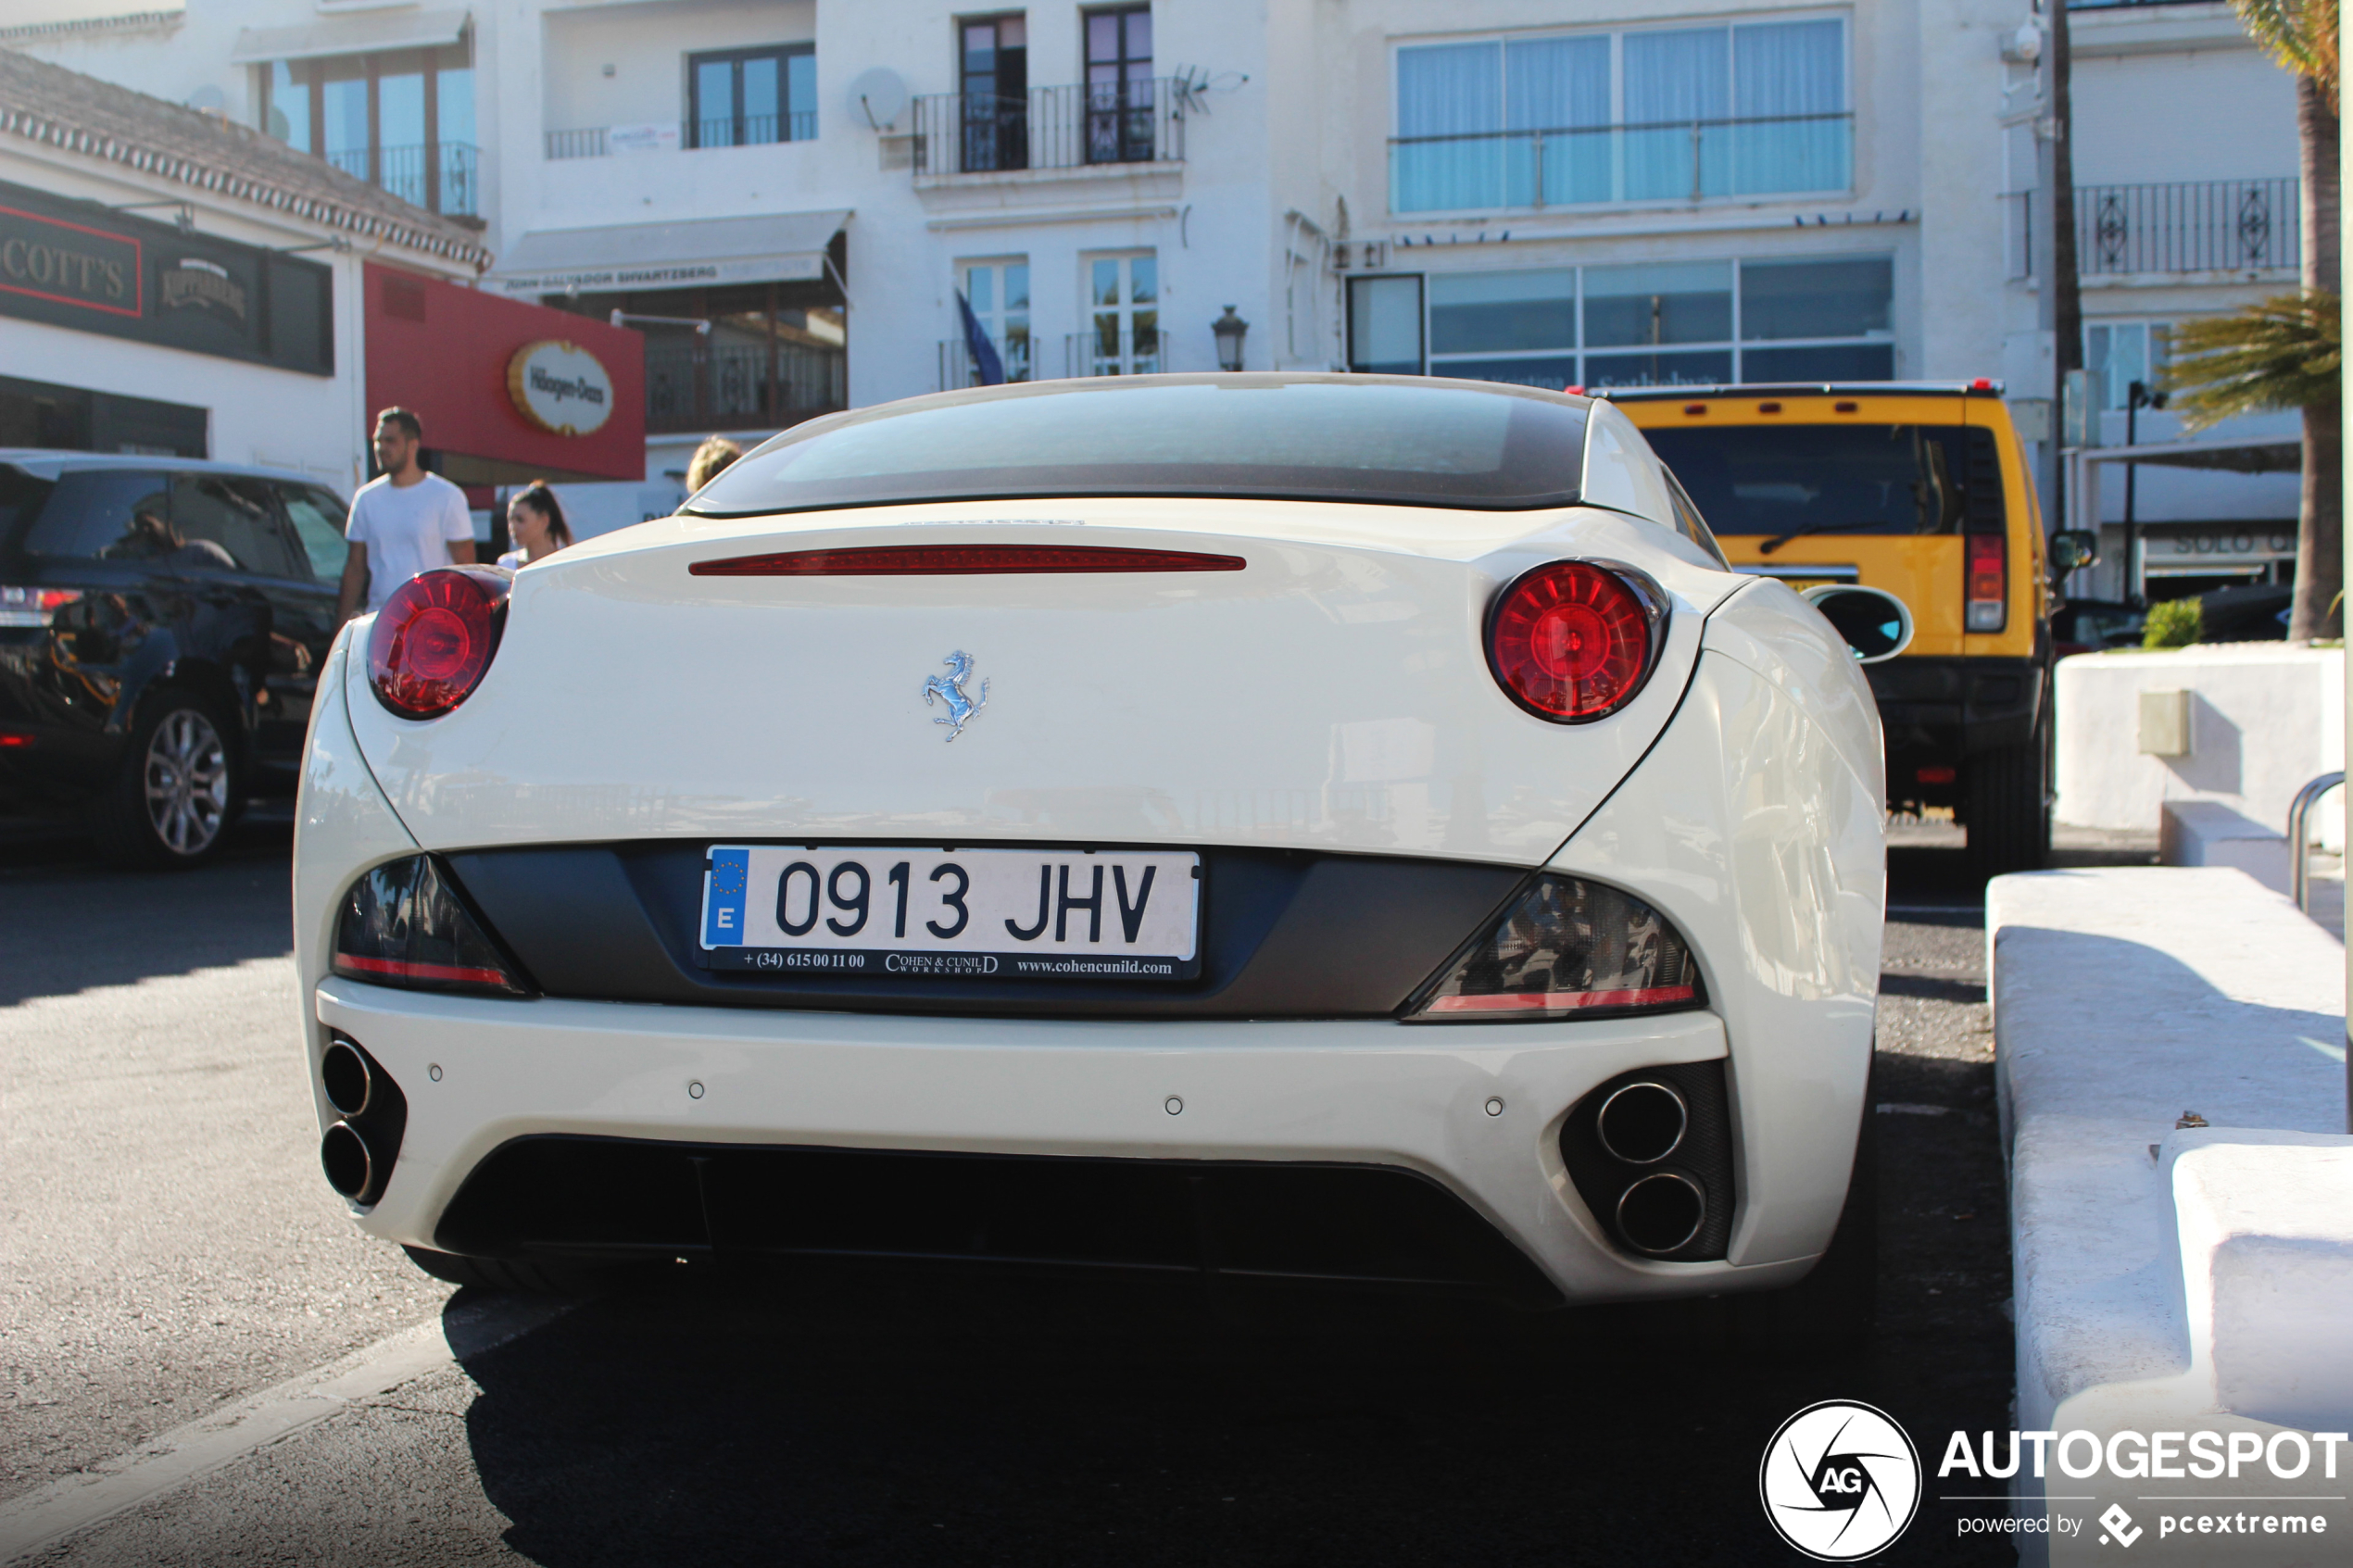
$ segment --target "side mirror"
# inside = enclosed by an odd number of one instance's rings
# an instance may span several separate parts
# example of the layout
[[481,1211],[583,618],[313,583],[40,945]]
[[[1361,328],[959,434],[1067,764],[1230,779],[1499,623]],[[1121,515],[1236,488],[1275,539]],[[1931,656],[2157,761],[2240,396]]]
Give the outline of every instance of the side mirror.
[[1915,625],[1910,609],[1896,596],[1881,589],[1853,584],[1828,583],[1808,588],[1802,594],[1832,625],[1850,646],[1858,663],[1872,664],[1891,659],[1901,654],[1913,639]]
[[2098,533],[2089,530],[2062,530],[2050,538],[2050,556],[2055,571],[2066,572],[2095,565],[2100,560]]

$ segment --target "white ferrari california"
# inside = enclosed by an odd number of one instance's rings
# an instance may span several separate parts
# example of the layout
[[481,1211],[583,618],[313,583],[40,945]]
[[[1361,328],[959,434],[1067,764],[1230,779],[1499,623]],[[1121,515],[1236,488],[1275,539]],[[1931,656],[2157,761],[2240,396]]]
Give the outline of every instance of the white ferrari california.
[[1868,1296],[1867,1098],[1883,900],[1881,746],[1870,691],[1832,625],[1784,584],[1730,571],[1699,516],[1629,420],[1605,402],[1489,383],[1255,373],[1056,382],[925,396],[803,423],[759,447],[666,518],[522,568],[429,571],[336,644],[308,735],[295,867],[302,1017],[328,1180],[360,1225],[447,1279],[528,1289],[604,1267],[770,1255],[863,1255],[1481,1291],[1535,1304],[1757,1292],[1825,1322]]

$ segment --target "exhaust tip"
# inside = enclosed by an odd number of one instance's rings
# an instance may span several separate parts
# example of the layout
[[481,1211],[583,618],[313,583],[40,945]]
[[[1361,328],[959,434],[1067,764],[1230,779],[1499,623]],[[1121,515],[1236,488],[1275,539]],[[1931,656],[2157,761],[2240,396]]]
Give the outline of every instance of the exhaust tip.
[[1627,1188],[1618,1201],[1617,1216],[1619,1231],[1629,1244],[1642,1252],[1657,1256],[1673,1252],[1693,1240],[1706,1216],[1706,1199],[1698,1184],[1678,1172],[1657,1172],[1644,1176]]
[[1682,1096],[1669,1085],[1648,1079],[1624,1085],[1611,1094],[1602,1106],[1596,1119],[1596,1133],[1603,1146],[1613,1157],[1628,1164],[1648,1165],[1665,1159],[1681,1146],[1689,1123],[1688,1108]]
[[321,1057],[320,1083],[333,1109],[345,1117],[359,1117],[367,1111],[374,1094],[373,1074],[366,1059],[349,1043],[339,1038],[332,1042]]
[[373,1174],[373,1156],[365,1139],[346,1122],[338,1122],[328,1129],[320,1147],[322,1168],[331,1186],[345,1198],[358,1201],[371,1189]]

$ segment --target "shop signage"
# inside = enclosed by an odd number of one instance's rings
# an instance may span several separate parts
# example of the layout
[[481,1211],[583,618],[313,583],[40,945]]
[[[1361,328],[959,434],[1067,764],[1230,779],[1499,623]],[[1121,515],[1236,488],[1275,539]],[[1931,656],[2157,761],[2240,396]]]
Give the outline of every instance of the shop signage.
[[568,342],[544,340],[525,345],[510,358],[508,373],[509,393],[515,408],[536,428],[565,436],[585,436],[601,428],[614,410],[613,382],[603,365],[586,350]]
[[322,376],[333,374],[333,273],[318,262],[238,243],[0,182],[0,315]]
[[6,206],[0,206],[0,291],[104,314],[137,318],[141,313],[141,247],[137,240]]

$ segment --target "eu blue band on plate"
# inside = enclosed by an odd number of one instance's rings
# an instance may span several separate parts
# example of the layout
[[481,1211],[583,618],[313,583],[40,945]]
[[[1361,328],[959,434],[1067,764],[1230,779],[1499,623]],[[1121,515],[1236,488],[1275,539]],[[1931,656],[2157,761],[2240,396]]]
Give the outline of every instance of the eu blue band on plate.
[[749,849],[711,849],[709,858],[709,894],[707,897],[703,943],[705,947],[738,946],[743,942],[746,895],[749,878]]

